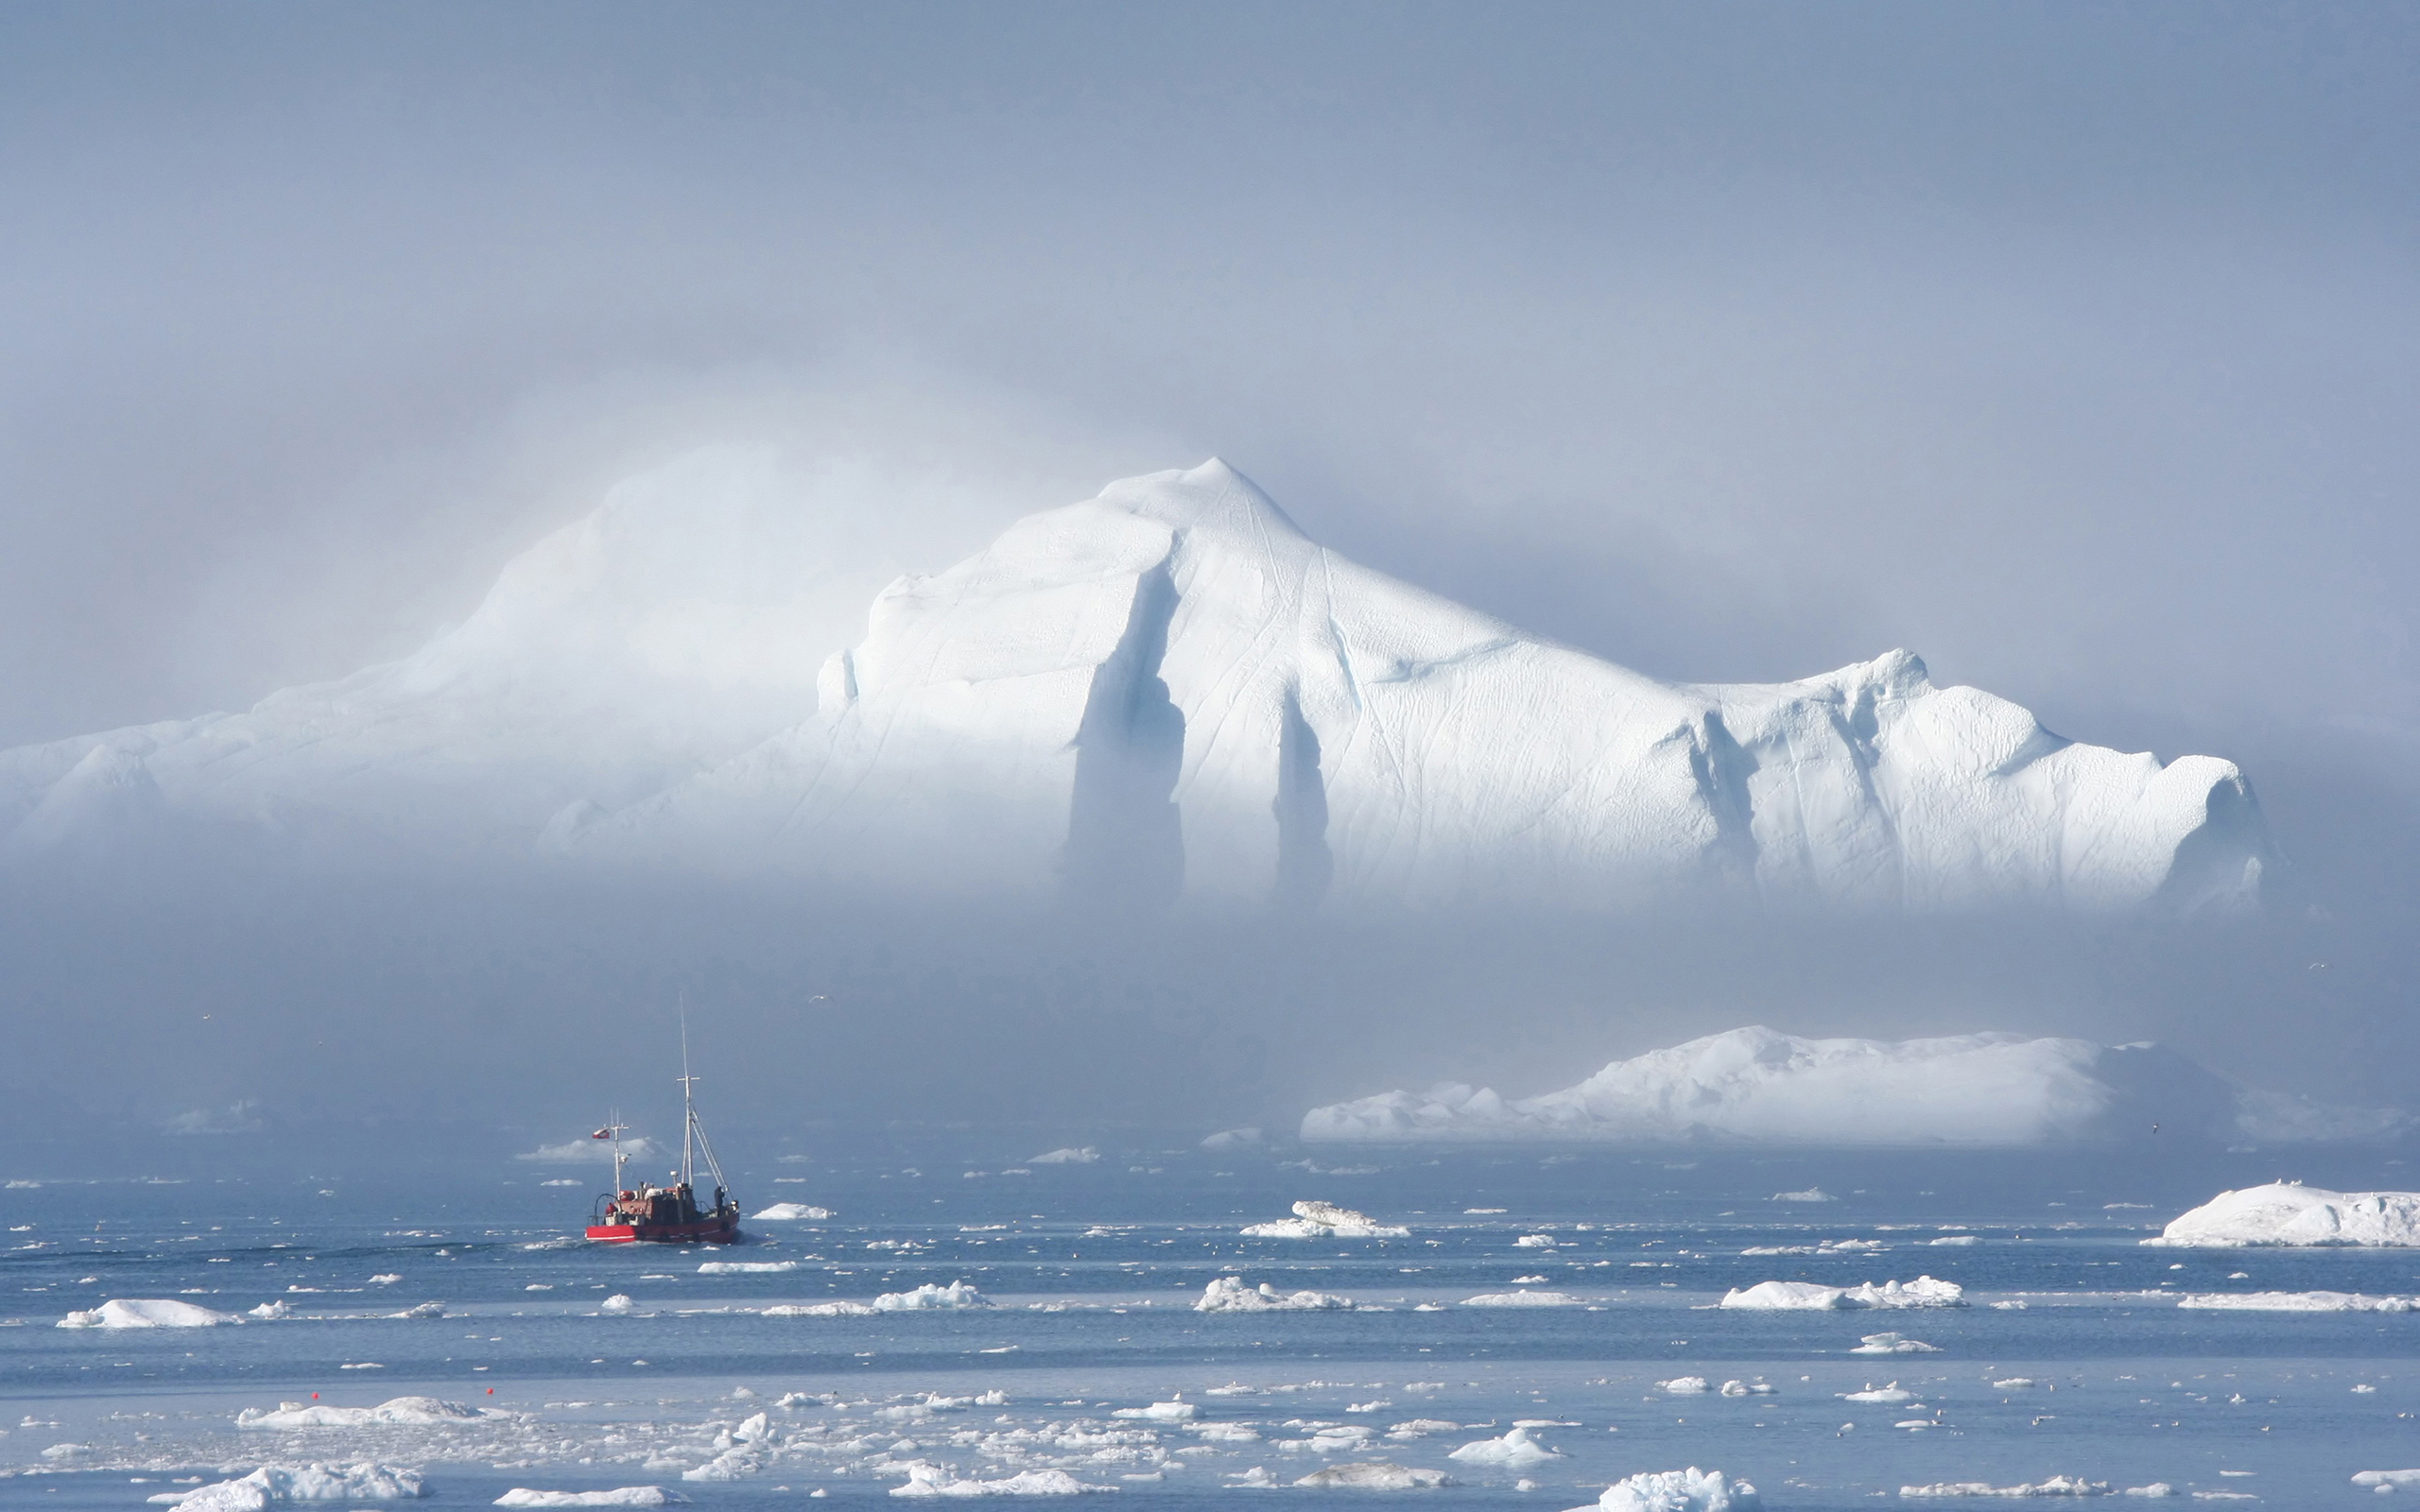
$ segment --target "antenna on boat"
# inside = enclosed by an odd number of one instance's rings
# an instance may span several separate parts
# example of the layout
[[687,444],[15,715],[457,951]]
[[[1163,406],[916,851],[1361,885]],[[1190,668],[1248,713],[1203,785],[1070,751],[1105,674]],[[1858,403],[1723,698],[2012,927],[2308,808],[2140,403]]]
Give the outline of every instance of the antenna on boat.
[[684,1104],[683,1148],[680,1176],[682,1184],[694,1190],[693,1175],[697,1123],[694,1106],[693,1086],[695,1079],[690,1071],[685,1011],[685,988],[681,992],[679,1011],[683,1071],[681,1081],[683,1088]]

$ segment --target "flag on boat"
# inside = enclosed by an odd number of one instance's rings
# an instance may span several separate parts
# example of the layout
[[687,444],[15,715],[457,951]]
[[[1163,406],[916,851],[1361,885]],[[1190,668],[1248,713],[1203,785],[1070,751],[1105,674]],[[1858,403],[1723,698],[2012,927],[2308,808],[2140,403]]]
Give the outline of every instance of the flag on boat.
[[601,1128],[593,1133],[591,1138],[596,1140],[604,1140],[612,1138],[612,1128]]

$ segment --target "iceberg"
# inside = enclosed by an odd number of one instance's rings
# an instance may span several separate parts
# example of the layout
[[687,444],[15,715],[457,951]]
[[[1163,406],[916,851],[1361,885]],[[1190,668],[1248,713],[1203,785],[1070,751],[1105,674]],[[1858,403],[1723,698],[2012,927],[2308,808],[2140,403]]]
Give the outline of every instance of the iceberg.
[[1861,1336],[1860,1344],[1847,1351],[1852,1354],[1870,1355],[1893,1355],[1927,1352],[1940,1352],[1939,1348],[1917,1340],[1908,1338],[1897,1332],[1887,1332]]
[[[2108,1484],[2063,1476],[2054,1476],[2039,1483],[2024,1483],[1997,1487],[1986,1482],[1939,1483],[1921,1486],[1903,1486],[1897,1494],[1908,1499],[1987,1498],[2014,1499],[2098,1497],[2111,1493]],[[2139,1491],[2131,1490],[2124,1494],[2165,1495],[2146,1487]]]
[[1320,1200],[1305,1200],[1293,1203],[1294,1218],[1249,1226],[1240,1230],[1242,1236],[1305,1239],[1408,1236],[1408,1228],[1383,1225],[1362,1213]]
[[1344,1297],[1305,1289],[1285,1294],[1266,1282],[1253,1289],[1234,1277],[1224,1276],[1214,1278],[1205,1287],[1203,1295],[1195,1304],[1197,1311],[1205,1313],[1223,1312],[1322,1311],[1352,1310],[1355,1304]]
[[2420,1312],[2420,1297],[2357,1294],[2330,1291],[2311,1291],[2293,1293],[2271,1292],[2238,1294],[2188,1294],[2178,1297],[2177,1305],[2180,1309],[2196,1310],[2308,1313],[2398,1313]]
[[518,1508],[620,1507],[650,1507],[687,1503],[687,1498],[658,1486],[635,1486],[601,1490],[558,1491],[514,1487],[493,1501],[493,1505]]
[[1691,1466],[1687,1469],[1634,1474],[1608,1487],[1592,1507],[1571,1509],[1571,1512],[1763,1512],[1763,1503],[1754,1487],[1749,1482],[1729,1480],[1721,1471],[1706,1471]]
[[2352,1484],[2377,1490],[2391,1490],[2405,1487],[2420,1488],[2420,1469],[2394,1470],[2365,1470],[2355,1473],[2351,1478]]
[[1557,1291],[1536,1291],[1522,1288],[1510,1292],[1477,1295],[1463,1299],[1461,1305],[1468,1307],[1497,1308],[1545,1307],[1564,1307],[1583,1305],[1581,1298]]
[[994,1303],[970,1283],[959,1280],[946,1285],[924,1284],[907,1292],[880,1294],[872,1306],[879,1312],[942,1310],[993,1307]]
[[1078,1494],[1113,1491],[1116,1487],[1081,1483],[1063,1469],[1029,1470],[996,1479],[958,1478],[948,1468],[923,1461],[911,1461],[890,1468],[908,1474],[907,1483],[889,1491],[892,1497],[937,1497],[959,1498],[996,1496],[1019,1497]]
[[1029,1158],[1027,1164],[1087,1164],[1098,1161],[1101,1158],[1098,1150],[1093,1146],[1057,1148]]
[[424,1396],[406,1396],[368,1407],[346,1407],[295,1400],[282,1401],[277,1409],[243,1409],[234,1419],[236,1428],[248,1430],[285,1430],[314,1428],[354,1428],[388,1425],[429,1426],[476,1421],[497,1414],[463,1403]]
[[[2344,1118],[2283,1121],[2269,1116],[2277,1097],[2242,1089],[2167,1047],[2149,1043],[2116,1045],[1995,1032],[1895,1041],[1800,1038],[1759,1025],[1730,1030],[1611,1063],[1575,1086],[1517,1100],[1462,1083],[1442,1083],[1422,1093],[1398,1091],[1313,1108],[1302,1119],[1301,1138],[1317,1143],[1658,1143],[1712,1139],[1742,1143],[1844,1146],[1954,1145],[2025,1146],[2146,1137],[2155,1125],[2209,1139],[2280,1143],[2310,1138],[2367,1138],[2400,1126],[2399,1116],[2339,1108]],[[1775,1194],[1775,1201],[1832,1201],[1819,1189]]]
[[201,1328],[242,1323],[242,1316],[175,1299],[111,1299],[95,1310],[71,1312],[54,1326],[68,1329],[88,1329]]
[[377,1501],[419,1498],[427,1494],[419,1472],[368,1462],[348,1464],[264,1465],[243,1477],[201,1486],[182,1495],[157,1499],[184,1512],[263,1512],[275,1505],[302,1502]]
[[2157,1238],[2142,1241],[2145,1245],[2193,1247],[2277,1246],[2420,1246],[2420,1192],[2342,1193],[2284,1181],[2257,1187],[2224,1193],[2171,1221]]
[[826,1221],[836,1216],[832,1211],[817,1206],[786,1202],[774,1204],[752,1215],[754,1221]]
[[771,1274],[791,1272],[799,1268],[800,1263],[795,1261],[763,1262],[733,1262],[711,1261],[700,1263],[697,1268],[699,1273],[708,1275],[739,1274]]
[[[1221,461],[1113,483],[1094,499],[1024,518],[966,561],[882,589],[851,646],[836,606],[857,581],[810,524],[827,500],[768,499],[762,461],[724,449],[697,453],[615,488],[594,512],[510,561],[470,618],[403,659],[271,695],[248,710],[131,727],[0,752],[0,860],[33,868],[161,836],[306,851],[339,832],[395,859],[537,857],[767,879],[796,876],[985,893],[1060,887],[1171,904],[1445,908],[1474,900],[1599,915],[1707,895],[1865,909],[2221,910],[2254,905],[2271,854],[2257,804],[2238,769],[2214,757],[2127,754],[2054,735],[2020,707],[1974,688],[1940,687],[1906,650],[1790,683],[1714,685],[1659,681],[1357,565],[1311,541],[1255,485]],[[827,487],[863,511],[861,478]]]
[[1453,1486],[1454,1482],[1442,1471],[1399,1466],[1388,1461],[1340,1463],[1315,1470],[1296,1480],[1293,1485],[1305,1487],[1365,1490],[1392,1490],[1427,1489]]
[[1463,1463],[1515,1469],[1528,1468],[1566,1455],[1532,1439],[1528,1429],[1516,1425],[1501,1436],[1467,1443],[1449,1452],[1448,1458]]
[[1728,1292],[1718,1305],[1723,1309],[1782,1311],[1965,1307],[1962,1286],[1921,1275],[1916,1280],[1903,1283],[1893,1280],[1879,1284],[1864,1283],[1855,1287],[1834,1287],[1806,1282],[1770,1280]]

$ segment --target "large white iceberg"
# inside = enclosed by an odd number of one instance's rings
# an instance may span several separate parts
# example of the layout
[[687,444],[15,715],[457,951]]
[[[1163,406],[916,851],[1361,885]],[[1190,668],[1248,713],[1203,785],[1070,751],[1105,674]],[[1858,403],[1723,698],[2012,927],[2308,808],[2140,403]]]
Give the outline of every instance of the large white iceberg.
[[1116,1487],[1082,1483],[1063,1469],[1028,1470],[994,1479],[958,1476],[948,1468],[923,1461],[910,1461],[891,1468],[906,1473],[908,1481],[889,1492],[892,1497],[918,1498],[922,1497],[964,1498],[1000,1496],[1020,1497],[1078,1494],[1113,1491]]
[[1706,1471],[1691,1466],[1687,1469],[1634,1474],[1608,1487],[1592,1507],[1575,1508],[1571,1512],[1762,1512],[1763,1504],[1754,1486],[1743,1480],[1730,1480],[1720,1470]]
[[1770,1280],[1728,1292],[1718,1305],[1724,1309],[1773,1311],[1935,1308],[1966,1306],[1962,1286],[1922,1275],[1912,1281],[1887,1280],[1878,1285],[1870,1282],[1852,1287],[1836,1287],[1800,1281]]
[[349,1464],[263,1465],[244,1477],[204,1486],[182,1495],[164,1495],[151,1500],[185,1512],[259,1512],[283,1503],[312,1502],[357,1502],[420,1498],[426,1494],[423,1479],[417,1471],[368,1462]]
[[646,867],[987,890],[1053,885],[1167,902],[1448,906],[1471,899],[1599,912],[1706,894],[1935,912],[2008,904],[2083,910],[2231,907],[2255,900],[2268,850],[2257,807],[2238,769],[2214,757],[2131,755],[2062,739],[2017,706],[1972,688],[1939,688],[1906,651],[1788,684],[1684,685],[1640,675],[1360,567],[1314,543],[1252,483],[1221,462],[1114,483],[1095,499],[1026,518],[957,567],[884,588],[856,645],[843,649],[832,595],[849,591],[811,500],[769,500],[747,457],[708,452],[636,480],[510,564],[471,618],[405,660],[272,695],[250,710],[125,729],[0,753],[0,856],[32,866],[129,837],[246,833],[265,846],[383,843],[396,856],[565,853]]
[[1291,1206],[1296,1217],[1248,1226],[1240,1230],[1242,1236],[1305,1239],[1377,1237],[1406,1237],[1409,1231],[1405,1227],[1381,1224],[1364,1213],[1316,1199],[1297,1201]]
[[1257,1313],[1279,1311],[1332,1311],[1352,1310],[1355,1304],[1345,1297],[1306,1289],[1285,1293],[1265,1282],[1254,1288],[1231,1276],[1219,1276],[1208,1282],[1201,1297],[1195,1304],[1197,1311],[1207,1313],[1230,1312]]
[[2146,1245],[2182,1246],[2420,1246],[2420,1192],[2342,1193],[2286,1181],[2252,1188],[2227,1192],[2172,1220],[2158,1238],[2143,1241]]
[[[1890,1041],[1858,1039],[1807,1039],[1750,1025],[1611,1063],[1576,1086],[1522,1099],[1450,1082],[1418,1094],[1399,1091],[1314,1108],[1302,1119],[1301,1137],[1309,1142],[1652,1142],[1708,1138],[1757,1143],[2023,1145],[2148,1136],[2155,1125],[2180,1134],[2272,1142],[2373,1137],[2400,1126],[2396,1115],[2315,1108],[2293,1099],[2248,1092],[2169,1049],[2147,1043],[2108,1046],[2079,1040],[1988,1033]],[[1820,1200],[1811,1193],[1780,1194],[1782,1199]]]
[[367,1407],[350,1407],[293,1400],[283,1401],[277,1409],[241,1409],[235,1426],[248,1430],[286,1430],[309,1428],[353,1428],[389,1425],[425,1426],[475,1421],[496,1414],[459,1402],[424,1396],[406,1396]]
[[119,1298],[107,1301],[97,1309],[71,1312],[55,1325],[60,1328],[78,1329],[199,1328],[242,1323],[241,1316],[174,1299],[144,1299]]

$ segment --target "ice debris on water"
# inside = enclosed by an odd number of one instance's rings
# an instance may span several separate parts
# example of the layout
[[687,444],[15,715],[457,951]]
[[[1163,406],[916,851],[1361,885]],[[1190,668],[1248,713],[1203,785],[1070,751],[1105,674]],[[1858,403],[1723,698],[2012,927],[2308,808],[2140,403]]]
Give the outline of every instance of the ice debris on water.
[[1894,1380],[1886,1386],[1877,1388],[1868,1384],[1863,1390],[1838,1394],[1841,1400],[1867,1404],[1898,1405],[1917,1400],[1917,1394],[1900,1387]]
[[1026,1164],[1087,1164],[1098,1161],[1101,1158],[1100,1150],[1092,1146],[1061,1147],[1028,1158]]
[[151,1503],[175,1506],[181,1512],[263,1512],[275,1505],[302,1502],[379,1501],[420,1498],[427,1494],[420,1472],[365,1461],[348,1464],[262,1465],[246,1476],[198,1487],[189,1492],[150,1497]]
[[1473,1441],[1452,1451],[1446,1457],[1465,1464],[1490,1466],[1506,1469],[1523,1469],[1553,1459],[1566,1457],[1562,1452],[1533,1439],[1528,1429],[1516,1425],[1499,1437]]
[[771,1274],[791,1272],[799,1269],[801,1262],[795,1261],[750,1262],[708,1261],[700,1263],[697,1268],[699,1273],[708,1275],[737,1274]]
[[2420,1246],[2420,1193],[2399,1192],[2345,1193],[2279,1181],[2257,1187],[2225,1192],[2169,1223],[2159,1237],[2140,1241],[2146,1246],[2226,1247],[2269,1246]]
[[835,1212],[816,1205],[784,1202],[774,1204],[751,1215],[753,1221],[824,1221],[834,1218]]
[[1280,1311],[1333,1311],[1353,1309],[1355,1304],[1348,1297],[1308,1289],[1282,1293],[1267,1282],[1252,1288],[1236,1277],[1219,1276],[1208,1282],[1201,1297],[1195,1303],[1196,1310],[1203,1313],[1225,1312],[1254,1313]]
[[1165,1422],[1189,1422],[1199,1416],[1198,1405],[1179,1400],[1155,1402],[1144,1407],[1115,1409],[1110,1416],[1116,1419]]
[[[2064,1476],[2053,1476],[2042,1482],[1996,1486],[1986,1482],[1936,1483],[1923,1486],[1901,1486],[1898,1495],[1910,1499],[1990,1498],[2013,1499],[2097,1497],[2111,1494],[2108,1484]],[[2125,1494],[2156,1494],[2147,1487]]]
[[[1634,1474],[1608,1487],[1594,1505],[1593,1512],[1763,1512],[1763,1503],[1752,1483],[1731,1480],[1719,1470],[1703,1470],[1692,1466],[1686,1469]],[[1592,1512],[1591,1508],[1574,1508],[1571,1512]]]
[[1940,1352],[1938,1347],[1907,1337],[1899,1332],[1880,1332],[1862,1336],[1859,1345],[1850,1349],[1849,1353],[1866,1355],[1892,1355],[1925,1352]]
[[1922,1275],[1912,1282],[1888,1280],[1878,1285],[1864,1283],[1855,1287],[1834,1287],[1806,1282],[1771,1280],[1727,1293],[1718,1306],[1727,1309],[1762,1310],[1832,1310],[1965,1307],[1962,1286]]
[[174,1299],[116,1299],[108,1300],[99,1309],[71,1312],[54,1326],[65,1329],[199,1328],[241,1323],[241,1316]]
[[1293,1481],[1294,1486],[1383,1491],[1437,1488],[1456,1484],[1441,1470],[1399,1466],[1390,1461],[1348,1462],[1322,1468]]
[[2178,1297],[2176,1305],[2181,1309],[2298,1313],[2405,1313],[2420,1311],[2420,1297],[2398,1296],[2375,1296],[2329,1291],[2314,1291],[2295,1293],[2269,1292],[2235,1294],[2188,1294]]
[[244,1408],[236,1417],[235,1427],[246,1430],[282,1430],[314,1428],[354,1428],[378,1425],[406,1425],[423,1426],[470,1422],[501,1415],[493,1411],[425,1396],[405,1396],[368,1407],[348,1407],[294,1400],[282,1401],[276,1410]]
[[1654,1383],[1657,1390],[1668,1395],[1703,1394],[1713,1388],[1706,1378],[1696,1376],[1683,1376]]
[[2365,1470],[2355,1473],[2351,1478],[2352,1484],[2382,1491],[2391,1491],[2406,1487],[2420,1489],[2420,1468],[2393,1470]]
[[1564,1307],[1583,1305],[1582,1298],[1558,1291],[1536,1291],[1519,1289],[1512,1292],[1477,1295],[1463,1299],[1460,1305],[1469,1307],[1500,1308],[1537,1307]]
[[1063,1469],[1026,1470],[1011,1476],[988,1480],[958,1477],[949,1468],[919,1460],[890,1467],[908,1475],[907,1483],[889,1491],[892,1497],[932,1497],[1031,1496],[1066,1495],[1115,1491],[1113,1486],[1082,1483]]
[[282,1299],[274,1299],[249,1310],[245,1315],[252,1319],[264,1321],[283,1320],[291,1316],[291,1310],[287,1302]]
[[628,1315],[635,1310],[634,1299],[628,1295],[619,1293],[609,1296],[599,1306],[599,1313],[606,1315]]
[[513,1508],[652,1507],[687,1503],[689,1498],[659,1486],[634,1486],[602,1490],[559,1491],[514,1487],[493,1501],[493,1505]]
[[959,1280],[944,1285],[926,1283],[906,1292],[879,1294],[871,1303],[848,1299],[811,1304],[786,1304],[765,1308],[760,1315],[770,1317],[822,1316],[864,1316],[886,1313],[993,1307],[994,1303],[968,1281]]
[[1240,1232],[1247,1237],[1310,1239],[1322,1238],[1406,1237],[1409,1230],[1404,1227],[1382,1225],[1365,1214],[1316,1199],[1297,1201],[1291,1206],[1296,1217],[1246,1227]]
[[1720,1389],[1721,1395],[1727,1398],[1734,1398],[1754,1395],[1774,1395],[1777,1389],[1760,1377],[1753,1381],[1726,1380]]

